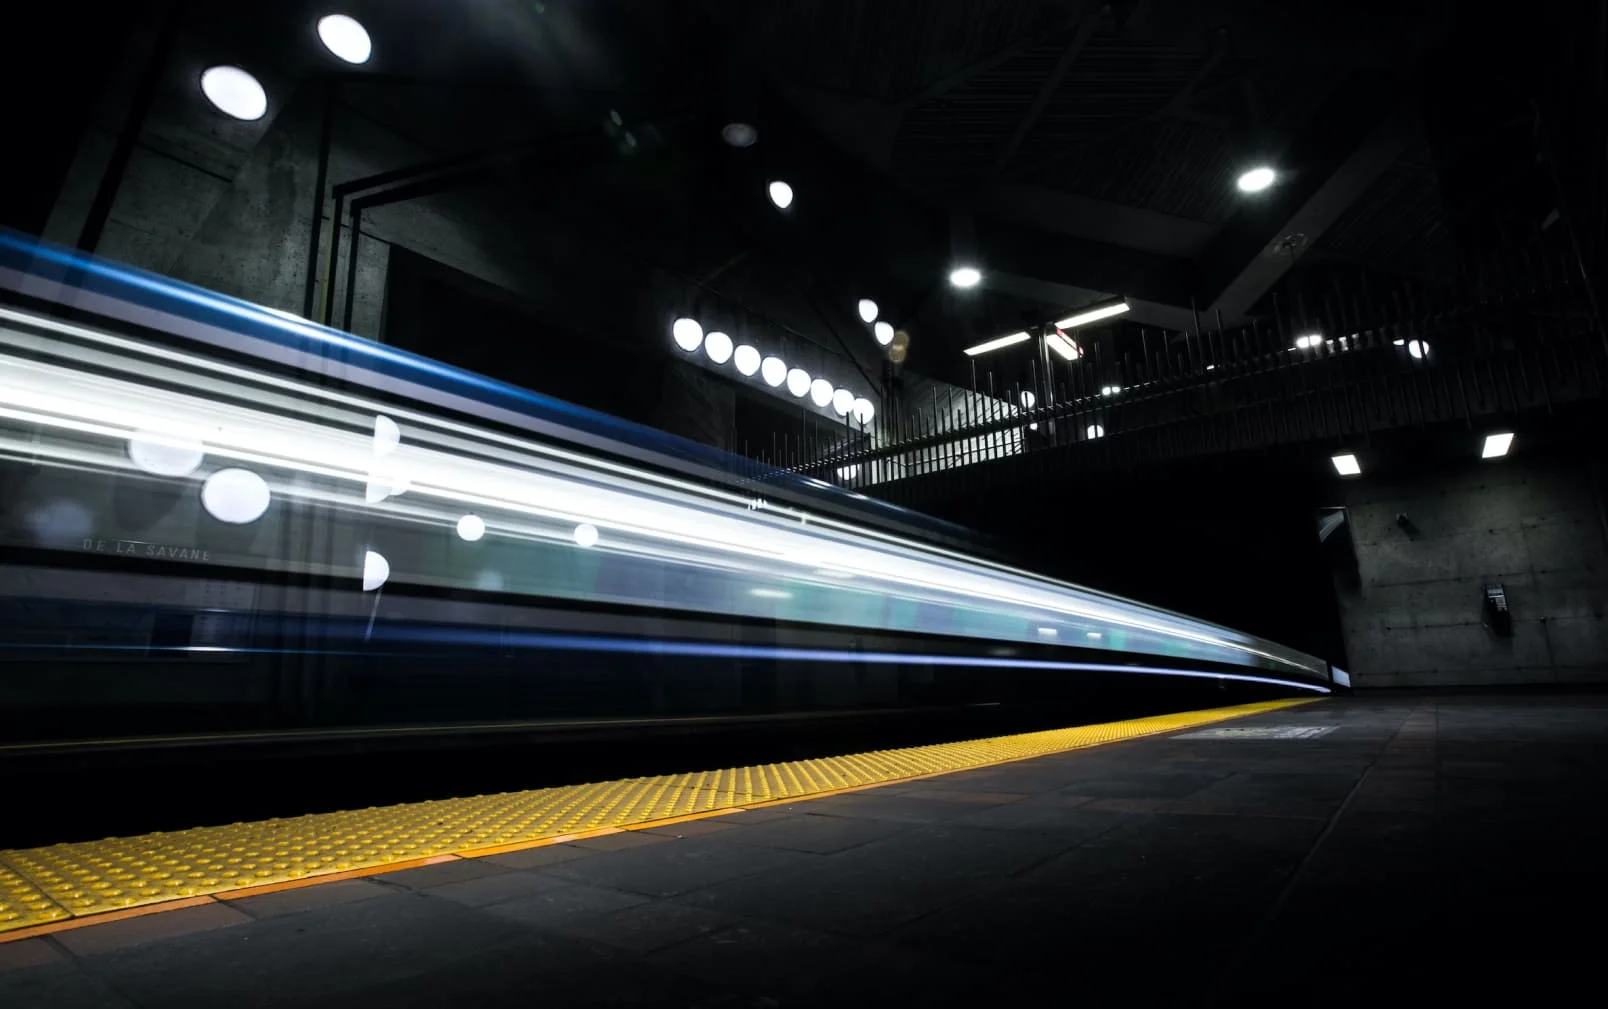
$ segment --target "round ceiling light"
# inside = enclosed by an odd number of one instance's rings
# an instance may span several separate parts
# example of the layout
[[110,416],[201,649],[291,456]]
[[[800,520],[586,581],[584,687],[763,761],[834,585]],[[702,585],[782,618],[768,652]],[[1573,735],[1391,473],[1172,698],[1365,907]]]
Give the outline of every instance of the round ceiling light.
[[834,393],[834,388],[831,383],[823,379],[815,379],[811,384],[809,390],[812,402],[819,407],[825,407],[831,403]]
[[1240,175],[1237,181],[1237,186],[1240,191],[1247,193],[1256,193],[1267,189],[1275,182],[1277,177],[1276,173],[1272,168],[1265,166],[1257,166]]
[[738,148],[744,148],[752,146],[757,140],[757,131],[752,125],[741,122],[733,122],[726,125],[722,130],[722,138],[728,145]]
[[171,434],[139,430],[129,438],[127,449],[130,460],[142,471],[158,476],[179,477],[188,476],[201,466],[205,453],[204,445],[197,439]]
[[1028,409],[1032,409],[1036,403],[1036,395],[1031,391],[1023,391],[1020,395],[1020,401],[1023,408]]
[[1406,346],[1410,356],[1416,359],[1423,359],[1428,353],[1430,348],[1428,342],[1415,339],[1407,342]]
[[862,425],[870,422],[875,414],[875,405],[865,398],[859,398],[854,401],[852,408],[854,419]]
[[596,545],[599,539],[599,531],[592,523],[580,523],[573,530],[572,537],[575,543],[582,548],[589,548]]
[[241,68],[232,66],[214,66],[204,71],[201,76],[200,85],[204,96],[219,110],[230,117],[244,121],[256,121],[265,115],[268,105],[265,91],[256,78]]
[[765,358],[761,364],[760,373],[765,384],[773,388],[780,386],[787,378],[788,370],[784,361],[778,357],[772,356]]
[[974,267],[963,266],[953,269],[949,276],[949,280],[952,285],[959,288],[970,288],[976,286],[981,280],[981,272]]
[[879,313],[879,307],[875,301],[868,299],[861,299],[858,303],[858,313],[862,320],[868,324],[875,322]]
[[678,347],[687,352],[695,351],[703,342],[704,336],[701,325],[695,320],[683,317],[678,319],[673,323],[672,332],[673,338]]
[[456,525],[456,530],[459,537],[467,542],[476,542],[484,536],[486,529],[485,523],[479,516],[472,514],[466,514],[459,519]]
[[874,326],[874,335],[877,342],[883,346],[887,346],[892,343],[896,332],[890,323],[883,321],[877,321]]
[[723,364],[730,359],[733,353],[733,343],[728,335],[719,331],[712,331],[704,338],[704,349],[709,359],[716,364]]
[[390,566],[388,560],[381,554],[372,550],[367,550],[364,555],[362,575],[362,581],[363,591],[374,591],[383,586],[390,576]]
[[364,64],[370,59],[372,52],[372,43],[369,35],[360,22],[346,15],[335,14],[322,17],[317,24],[317,32],[321,41],[332,54],[349,64]]
[[736,368],[742,376],[752,376],[761,368],[761,356],[755,347],[746,344],[737,347],[733,356],[733,361]]
[[856,398],[852,392],[846,389],[839,388],[832,393],[831,403],[833,410],[840,416],[847,416],[852,409]]
[[202,505],[211,516],[221,522],[238,525],[248,524],[258,520],[266,511],[271,501],[271,492],[265,480],[254,472],[239,468],[228,468],[216,472],[207,478],[202,487],[201,494]]
[[789,208],[793,201],[794,195],[792,187],[784,181],[774,181],[768,184],[767,192],[772,203],[779,209],[785,210]]
[[811,376],[801,368],[793,368],[786,375],[787,390],[796,397],[801,397],[810,391],[811,383]]
[[1103,437],[1105,433],[1103,426],[1099,424],[1091,424],[1086,429],[1086,435],[1088,439],[1095,439]]

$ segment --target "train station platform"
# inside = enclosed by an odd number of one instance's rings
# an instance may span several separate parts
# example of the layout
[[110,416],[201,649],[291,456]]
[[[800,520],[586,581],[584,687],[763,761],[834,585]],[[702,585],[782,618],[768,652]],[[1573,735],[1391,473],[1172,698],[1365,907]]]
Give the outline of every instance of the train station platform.
[[[1597,956],[1608,784],[1608,696],[1510,696],[1337,699],[1063,730],[1084,735],[955,744],[951,751],[873,753],[817,768],[813,785],[773,768],[737,769],[723,802],[663,817],[672,793],[714,794],[687,781],[617,783],[613,792],[522,800],[523,817],[488,815],[488,799],[413,805],[387,824],[381,810],[341,815],[360,819],[291,820],[0,854],[12,905],[38,918],[0,932],[0,1006],[677,1006],[976,1005],[1028,999],[1105,1005],[1358,1005],[1490,996],[1508,986],[1532,1003],[1571,996]],[[280,833],[280,849],[232,854],[227,840]],[[555,833],[585,803],[598,825]],[[146,882],[190,878],[191,897]],[[486,831],[529,836],[485,845]],[[648,814],[617,812],[629,800]]]

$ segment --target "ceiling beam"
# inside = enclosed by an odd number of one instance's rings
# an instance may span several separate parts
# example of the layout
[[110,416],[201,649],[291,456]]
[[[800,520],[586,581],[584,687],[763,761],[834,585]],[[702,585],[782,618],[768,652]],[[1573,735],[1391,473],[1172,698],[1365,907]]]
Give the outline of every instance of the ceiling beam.
[[1241,210],[1199,256],[1202,302],[1230,317],[1244,317],[1298,259],[1400,157],[1412,142],[1417,115],[1417,101],[1404,97],[1401,80],[1380,76],[1352,80],[1329,99],[1276,161],[1282,180],[1267,192],[1246,198]]
[[897,104],[901,111],[916,107],[963,85],[975,77],[1050,41],[1066,31],[1077,27],[1086,15],[1085,4],[1080,3],[1074,15],[1056,20],[1043,31],[1021,39],[990,54],[982,59],[927,85]]
[[1039,119],[1049,100],[1060,87],[1071,67],[1109,10],[1109,6],[1101,6],[1084,16],[1079,26],[1064,49],[1056,65],[1043,81],[1037,93],[993,165],[988,177],[991,182],[1004,172]]

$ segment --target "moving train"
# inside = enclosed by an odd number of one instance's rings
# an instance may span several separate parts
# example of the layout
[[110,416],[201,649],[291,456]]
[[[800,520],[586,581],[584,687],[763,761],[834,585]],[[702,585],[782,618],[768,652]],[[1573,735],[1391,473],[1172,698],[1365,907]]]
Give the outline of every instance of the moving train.
[[271,310],[13,235],[0,237],[0,745],[41,745],[88,739],[192,739],[211,734],[523,726],[579,720],[695,718],[1003,703],[1090,689],[1330,692],[1337,674],[1322,659],[1212,624],[990,561],[964,531],[841,488],[791,474]]

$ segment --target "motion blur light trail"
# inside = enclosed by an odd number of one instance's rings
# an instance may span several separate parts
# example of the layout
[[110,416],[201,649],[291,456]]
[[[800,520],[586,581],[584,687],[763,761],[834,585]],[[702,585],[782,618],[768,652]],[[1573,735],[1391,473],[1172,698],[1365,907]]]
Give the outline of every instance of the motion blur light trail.
[[[1327,685],[1323,661],[1222,627],[980,560],[881,530],[718,487],[471,424],[176,346],[159,345],[10,308],[0,310],[0,457],[40,468],[25,484],[22,509],[73,500],[94,516],[83,550],[129,541],[172,544],[188,559],[233,567],[334,575],[368,590],[407,584],[475,591],[495,569],[503,593],[592,604],[680,610],[720,616],[974,639],[1006,646],[981,667],[996,663],[1068,671],[1106,666],[1020,655],[1011,646],[1046,646],[1045,626],[1084,649],[1130,654],[1146,673],[1199,671],[1202,664],[1248,667],[1284,680]],[[181,491],[144,529],[128,528],[111,499],[128,486]],[[138,466],[151,432],[186,431],[184,465]],[[329,522],[339,543],[328,556],[313,556],[289,529],[313,519]],[[0,528],[16,545],[40,547],[25,524]],[[234,539],[218,540],[207,518],[243,530]]]

